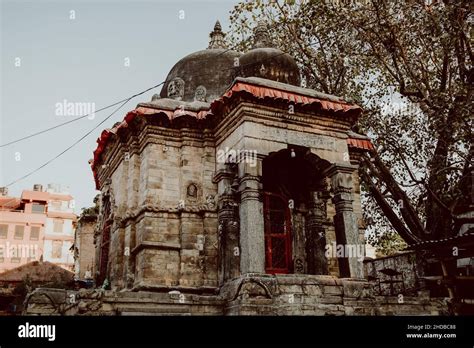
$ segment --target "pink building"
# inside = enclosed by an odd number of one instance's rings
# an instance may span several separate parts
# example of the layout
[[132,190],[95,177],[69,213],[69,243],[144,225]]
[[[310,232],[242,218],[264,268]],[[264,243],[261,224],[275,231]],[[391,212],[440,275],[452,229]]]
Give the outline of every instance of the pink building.
[[73,197],[66,192],[60,190],[57,185],[49,185],[47,190],[43,191],[42,185],[34,185],[33,190],[26,190],[22,192],[21,198],[10,197],[5,187],[0,190],[0,273],[41,258],[45,261],[49,261],[69,270],[73,269],[74,261],[70,248],[73,242],[75,222],[77,218],[73,211],[74,205]]

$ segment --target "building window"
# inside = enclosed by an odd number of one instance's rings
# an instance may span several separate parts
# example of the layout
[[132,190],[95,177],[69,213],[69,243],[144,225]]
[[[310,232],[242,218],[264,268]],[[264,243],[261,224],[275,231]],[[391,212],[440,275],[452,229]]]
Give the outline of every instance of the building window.
[[8,225],[2,224],[0,226],[0,239],[7,239],[8,233]]
[[64,221],[61,219],[55,219],[53,223],[53,231],[56,233],[62,233],[63,231],[63,227]]
[[16,224],[15,229],[14,239],[21,240],[24,238],[24,232],[25,226],[21,225],[17,225]]
[[52,201],[51,203],[51,207],[55,210],[60,210],[61,208],[61,201]]
[[61,241],[53,241],[52,246],[52,258],[61,258],[62,256],[62,250],[63,242]]
[[4,257],[0,257],[0,263],[4,263]]
[[32,226],[30,232],[30,240],[38,240],[39,238],[40,227],[36,226]]
[[21,259],[20,257],[12,257],[11,259],[11,263],[20,263]]
[[32,205],[32,213],[36,213],[43,214],[45,211],[45,206],[44,204],[34,203]]

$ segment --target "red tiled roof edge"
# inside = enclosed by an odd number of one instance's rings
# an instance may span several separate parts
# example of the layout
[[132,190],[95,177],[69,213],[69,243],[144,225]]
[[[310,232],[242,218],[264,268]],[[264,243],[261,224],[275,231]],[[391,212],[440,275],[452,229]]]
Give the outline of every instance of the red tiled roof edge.
[[368,139],[361,139],[348,137],[347,140],[348,147],[353,148],[355,148],[366,151],[373,151],[375,150],[374,146],[370,140]]
[[309,96],[302,95],[300,94],[269,87],[258,86],[247,82],[237,82],[226,92],[222,96],[211,103],[211,109],[212,111],[216,110],[219,105],[223,103],[225,99],[230,99],[235,94],[241,92],[247,92],[260,99],[269,98],[287,100],[296,104],[310,105],[313,104],[319,104],[322,109],[335,112],[340,111],[344,112],[353,111],[363,112],[360,106],[342,101],[331,101]]
[[197,112],[182,109],[178,107],[173,111],[172,110],[158,109],[143,107],[137,107],[137,108],[127,113],[122,122],[116,126],[110,129],[104,129],[97,140],[98,146],[93,152],[94,156],[91,166],[96,184],[96,189],[99,189],[97,174],[95,168],[101,155],[105,149],[107,143],[112,134],[116,134],[121,128],[125,128],[138,116],[161,114],[165,114],[170,120],[176,119],[178,117],[186,115],[192,116],[198,119],[205,119],[210,110],[204,110]]
[[[213,101],[209,110],[205,110],[198,112],[184,111],[179,108],[173,111],[167,110],[139,107],[127,113],[123,121],[115,127],[103,131],[97,141],[98,145],[94,153],[94,158],[91,165],[97,190],[99,188],[97,175],[95,167],[103,152],[111,134],[116,134],[119,129],[125,127],[136,117],[142,115],[147,115],[165,113],[171,121],[182,113],[196,117],[198,119],[202,119],[206,117],[208,113],[216,109],[218,105],[223,103],[225,99],[231,98],[233,94],[241,92],[247,92],[258,98],[270,98],[286,100],[299,104],[307,105],[314,104],[319,104],[322,109],[335,112],[339,111],[346,112],[354,110],[361,114],[362,110],[358,105],[352,104],[342,101],[331,101],[303,95],[281,90],[275,88],[259,86],[250,83],[242,82],[237,82],[221,97]],[[364,146],[371,147],[370,140],[369,145],[365,144]]]

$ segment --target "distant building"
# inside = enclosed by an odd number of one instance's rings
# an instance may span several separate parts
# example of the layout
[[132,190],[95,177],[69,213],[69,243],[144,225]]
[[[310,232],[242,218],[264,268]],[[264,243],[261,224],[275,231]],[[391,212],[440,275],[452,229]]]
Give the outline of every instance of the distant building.
[[42,185],[34,185],[33,190],[24,190],[20,198],[8,196],[7,188],[0,189],[0,273],[41,258],[45,261],[49,261],[69,270],[73,270],[73,256],[69,249],[72,245],[74,233],[74,227],[77,217],[73,212],[74,200],[72,196],[58,185],[49,184],[47,190],[43,191]]

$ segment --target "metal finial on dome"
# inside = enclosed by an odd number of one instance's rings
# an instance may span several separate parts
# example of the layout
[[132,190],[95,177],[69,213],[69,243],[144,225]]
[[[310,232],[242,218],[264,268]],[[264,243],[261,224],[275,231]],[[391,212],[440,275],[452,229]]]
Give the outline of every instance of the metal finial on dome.
[[271,47],[271,41],[267,25],[264,21],[259,21],[256,26],[254,30],[254,43],[253,48],[256,48]]
[[214,29],[210,34],[210,42],[208,48],[209,49],[222,49],[227,47],[224,41],[224,37],[225,35],[222,31],[221,25],[219,21],[216,21],[216,25],[215,23]]

